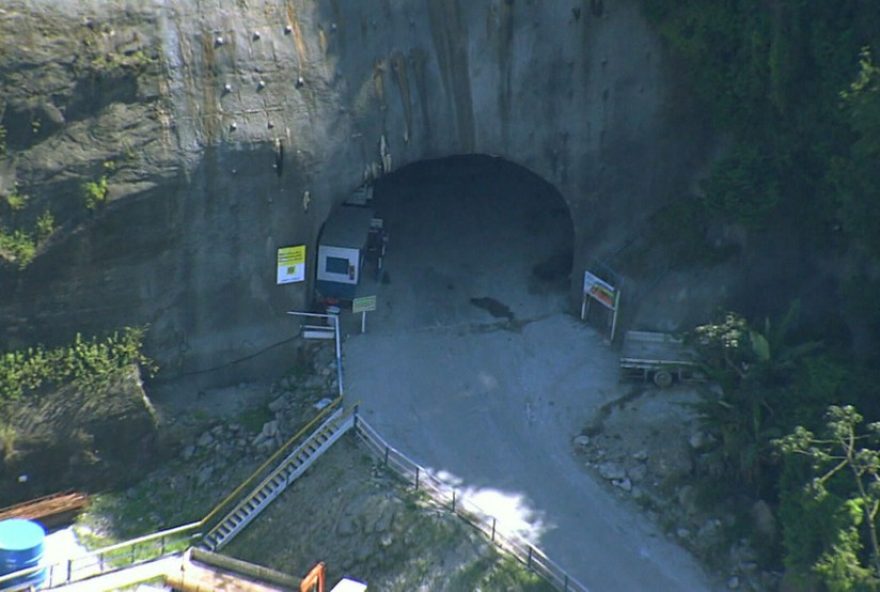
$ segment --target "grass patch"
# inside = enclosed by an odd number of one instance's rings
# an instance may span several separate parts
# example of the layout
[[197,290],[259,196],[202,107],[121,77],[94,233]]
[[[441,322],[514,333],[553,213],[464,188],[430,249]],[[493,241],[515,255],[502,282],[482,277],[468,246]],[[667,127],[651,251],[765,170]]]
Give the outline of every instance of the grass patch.
[[261,405],[248,408],[243,411],[237,418],[237,422],[245,429],[251,432],[260,432],[265,424],[273,419],[273,414],[266,405]]

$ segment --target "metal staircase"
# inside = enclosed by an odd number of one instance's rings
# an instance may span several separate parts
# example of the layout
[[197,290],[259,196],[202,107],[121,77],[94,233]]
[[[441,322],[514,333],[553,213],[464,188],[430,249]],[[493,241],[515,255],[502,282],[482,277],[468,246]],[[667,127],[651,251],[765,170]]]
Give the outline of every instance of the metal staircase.
[[213,528],[203,538],[201,546],[216,552],[229,542],[255,518],[295,480],[300,476],[334,443],[354,425],[354,415],[345,413],[340,408],[325,420],[309,437],[278,464],[275,469],[247,495]]

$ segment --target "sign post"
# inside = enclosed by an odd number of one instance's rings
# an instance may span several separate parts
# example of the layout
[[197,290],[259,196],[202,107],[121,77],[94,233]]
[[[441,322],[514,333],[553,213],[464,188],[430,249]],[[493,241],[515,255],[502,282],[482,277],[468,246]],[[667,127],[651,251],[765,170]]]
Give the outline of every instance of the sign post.
[[377,295],[373,295],[354,299],[352,303],[352,310],[354,314],[361,313],[362,315],[361,332],[364,333],[366,328],[366,313],[370,311],[375,311],[377,307]]
[[584,271],[583,296],[581,310],[581,320],[586,320],[589,313],[592,301],[596,301],[611,312],[610,329],[609,341],[613,341],[615,335],[620,299],[620,290],[588,271]]
[[276,281],[277,285],[305,281],[305,276],[306,246],[304,245],[277,248]]

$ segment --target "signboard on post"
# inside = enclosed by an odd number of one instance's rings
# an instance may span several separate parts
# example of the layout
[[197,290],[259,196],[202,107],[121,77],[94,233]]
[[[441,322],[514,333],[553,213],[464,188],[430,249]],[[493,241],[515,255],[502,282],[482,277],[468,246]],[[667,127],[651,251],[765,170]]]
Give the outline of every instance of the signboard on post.
[[377,296],[375,295],[356,298],[352,301],[352,309],[353,313],[362,313],[361,332],[364,333],[366,329],[366,312],[375,311],[377,307]]
[[377,307],[377,297],[374,295],[354,299],[352,303],[352,309],[353,313],[368,312],[375,311]]
[[306,245],[299,245],[297,246],[282,247],[277,250],[277,270],[276,279],[278,285],[304,281],[305,277]]
[[589,271],[584,271],[583,296],[581,310],[581,319],[585,321],[589,313],[590,305],[591,301],[596,301],[611,312],[609,327],[610,332],[609,341],[613,341],[615,333],[620,299],[620,290],[600,278]]
[[615,308],[616,294],[616,289],[603,280],[594,275],[588,271],[584,271],[584,279],[583,292],[604,305],[605,307],[613,310]]

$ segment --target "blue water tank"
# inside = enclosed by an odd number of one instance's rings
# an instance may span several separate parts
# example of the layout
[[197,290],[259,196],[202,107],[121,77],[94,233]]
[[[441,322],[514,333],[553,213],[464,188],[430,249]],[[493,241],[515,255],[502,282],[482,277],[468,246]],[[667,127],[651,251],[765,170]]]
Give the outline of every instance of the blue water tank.
[[[44,543],[46,534],[44,528],[39,524],[30,520],[16,519],[0,520],[0,576],[39,565],[43,556]],[[18,589],[29,585],[40,586],[46,578],[46,570],[42,569],[31,576],[0,584],[0,590],[11,588]]]

